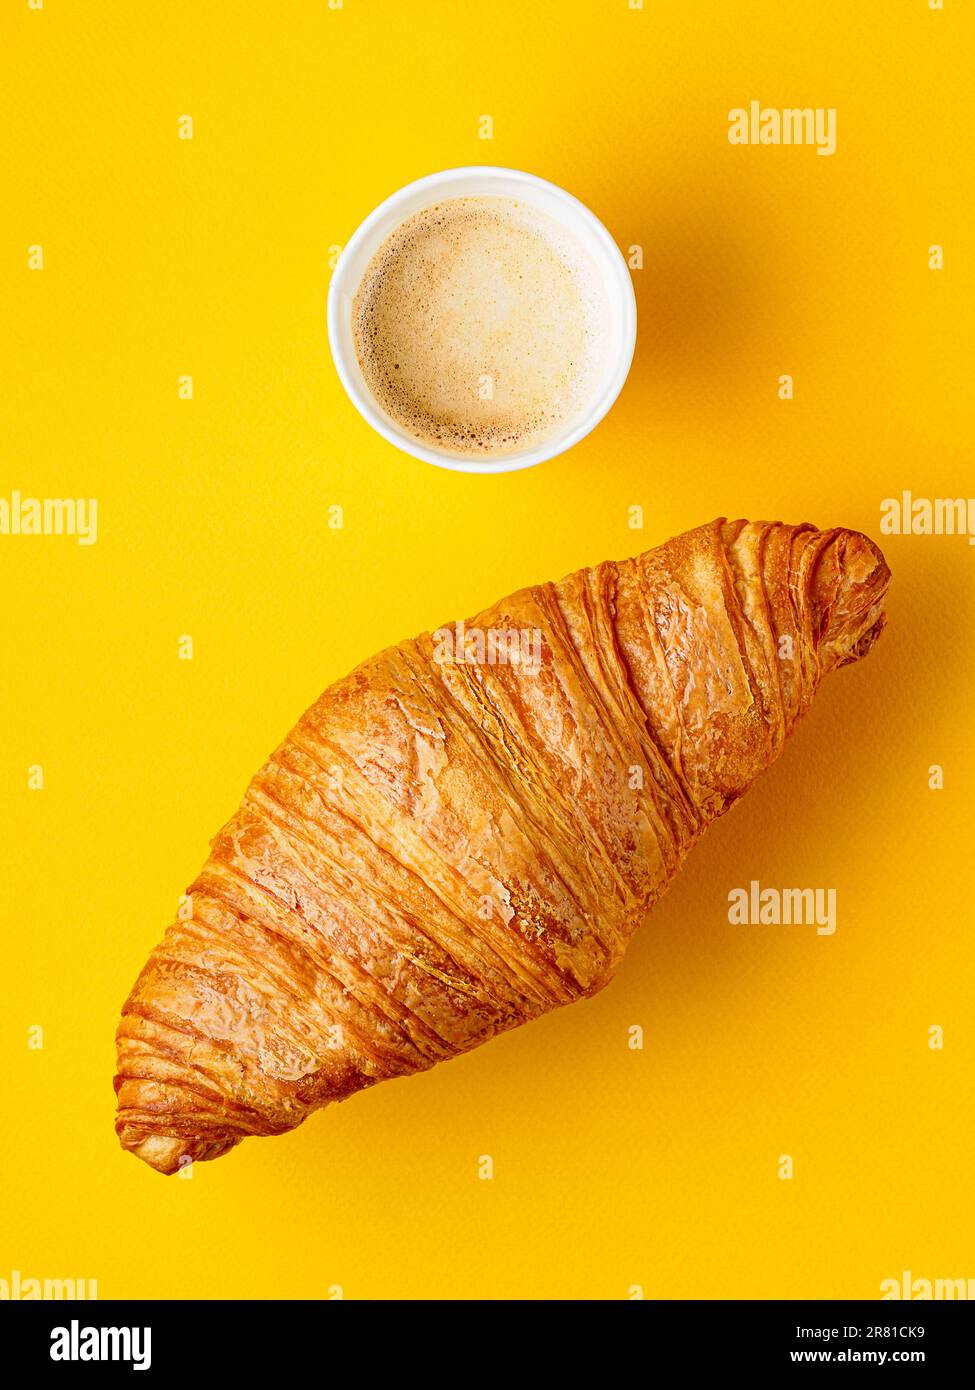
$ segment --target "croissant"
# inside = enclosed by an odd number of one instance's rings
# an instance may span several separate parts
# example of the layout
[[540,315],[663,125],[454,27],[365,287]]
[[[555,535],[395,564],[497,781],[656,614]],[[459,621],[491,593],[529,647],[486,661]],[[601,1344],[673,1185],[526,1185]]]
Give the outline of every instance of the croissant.
[[515,593],[473,619],[386,649],[325,691],[253,779],[236,814],[218,834],[181,915],[150,956],[126,1002],[117,1034],[117,1132],[123,1145],[163,1174],[225,1153],[247,1136],[286,1133],[315,1110],[382,1080],[424,1070],[562,1005],[594,994],[612,978],[630,938],[708,824],[724,812],[777,756],[824,674],[865,654],[882,630],[889,571],[877,546],[854,531],[718,519],[647,552]]

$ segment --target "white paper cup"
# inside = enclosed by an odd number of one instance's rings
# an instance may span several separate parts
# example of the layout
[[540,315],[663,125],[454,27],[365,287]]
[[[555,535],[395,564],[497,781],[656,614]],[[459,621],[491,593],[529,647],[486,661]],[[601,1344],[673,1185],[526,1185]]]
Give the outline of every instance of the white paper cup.
[[[435,173],[405,186],[381,203],[361,224],[343,250],[331,278],[327,313],[329,342],[338,375],[350,399],[367,422],[390,443],[413,457],[448,469],[472,473],[500,473],[529,467],[560,455],[588,434],[610,409],[625,382],[633,356],[636,337],[636,304],[631,278],[623,256],[605,227],[583,203],[556,185],[528,173],[492,166],[474,166]],[[507,197],[524,202],[548,215],[573,234],[589,256],[600,277],[609,313],[607,344],[602,374],[588,406],[556,433],[523,451],[495,457],[462,454],[422,442],[398,424],[376,400],[366,383],[356,355],[352,327],[352,306],[359,284],[374,254],[394,229],[411,216],[446,199],[473,196]]]

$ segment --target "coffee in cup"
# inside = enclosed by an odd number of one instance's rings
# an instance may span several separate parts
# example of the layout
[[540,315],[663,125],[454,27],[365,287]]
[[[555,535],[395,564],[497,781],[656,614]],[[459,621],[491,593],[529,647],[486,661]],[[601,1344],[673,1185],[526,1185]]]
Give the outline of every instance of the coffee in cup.
[[609,335],[609,308],[603,281],[587,251],[571,230],[538,208],[518,199],[496,195],[447,198],[415,213],[392,230],[373,255],[361,279],[352,304],[352,335],[359,368],[373,397],[399,427],[424,444],[459,455],[498,457],[532,448],[561,431],[589,408],[605,375]]

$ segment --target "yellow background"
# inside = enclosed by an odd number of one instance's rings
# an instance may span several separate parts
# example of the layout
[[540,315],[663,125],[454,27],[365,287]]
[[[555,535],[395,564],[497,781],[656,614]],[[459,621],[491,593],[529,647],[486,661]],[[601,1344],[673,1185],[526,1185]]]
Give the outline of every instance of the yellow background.
[[[164,1180],[119,1151],[113,1131],[113,1028],[128,988],[255,768],[318,691],[382,645],[476,609],[512,589],[647,547],[719,513],[853,526],[879,537],[879,502],[888,495],[967,496],[972,490],[971,5],[899,0],[687,4],[686,0],[491,3],[379,0],[136,4],[3,0],[0,123],[4,132],[0,493],[99,498],[98,542],[0,537],[3,886],[0,1273],[97,1278],[101,1296],[256,1296],[437,1297],[646,1297],[876,1296],[888,1276],[975,1277],[972,911],[974,551],[962,538],[892,538],[884,544],[894,575],[888,632],[867,661],[832,678],[780,762],[697,850],[605,993],[415,1079],[387,1085],[319,1115],[289,1137],[248,1143],[187,1181]],[[624,248],[642,244],[637,358],[623,396],[603,424],[566,458],[495,479],[454,475],[402,456],[369,430],[342,393],[326,348],[328,254],[385,195],[420,174],[466,163],[510,164],[556,180],[592,206]],[[729,927],[726,893],[750,881],[837,888],[839,929],[830,940],[807,928]],[[838,150],[731,147],[726,114],[755,98],[767,106],[836,106]],[[795,400],[777,399],[780,374],[795,375]],[[28,245],[44,245],[44,270],[27,270]],[[179,374],[193,374],[195,399],[177,399]],[[944,791],[928,790],[930,764],[944,764]],[[927,268],[931,243],[944,244],[945,270]],[[646,1029],[645,1051],[627,1049],[632,1023]],[[180,634],[193,635],[195,659],[176,659]],[[495,1157],[494,1181],[476,1178],[482,1153]],[[45,789],[28,791],[29,765],[43,765]],[[795,1179],[778,1179],[779,1155],[794,1156]],[[181,114],[195,121],[193,142],[176,139]],[[27,1050],[32,1024],[44,1026],[44,1050]],[[345,529],[328,529],[330,505],[344,507]],[[646,509],[643,532],[628,529],[632,505]],[[943,1052],[927,1047],[933,1024],[945,1028]]]

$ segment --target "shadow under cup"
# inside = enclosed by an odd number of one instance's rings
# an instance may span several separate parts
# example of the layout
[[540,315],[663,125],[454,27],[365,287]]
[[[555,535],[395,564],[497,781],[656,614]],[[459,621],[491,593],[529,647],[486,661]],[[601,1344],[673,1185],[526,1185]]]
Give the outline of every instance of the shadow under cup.
[[[626,380],[636,343],[636,304],[630,275],[622,254],[604,226],[584,204],[559,187],[528,173],[489,166],[457,169],[431,175],[404,187],[381,204],[360,226],[343,251],[333,273],[328,298],[328,335],[333,358],[343,387],[360,413],[388,442],[416,458],[452,470],[475,473],[498,473],[530,467],[565,452],[592,430],[612,406]],[[483,197],[514,199],[547,215],[573,236],[593,266],[604,294],[607,313],[606,348],[599,378],[586,405],[553,434],[520,451],[496,456],[454,452],[419,440],[394,419],[376,399],[365,380],[356,354],[353,331],[353,306],[357,290],[372,259],[391,233],[411,216],[450,198]]]

